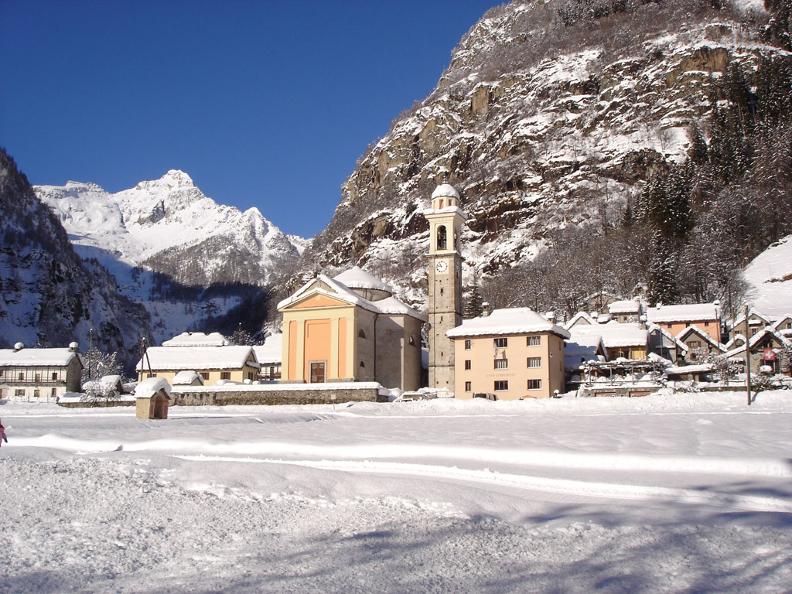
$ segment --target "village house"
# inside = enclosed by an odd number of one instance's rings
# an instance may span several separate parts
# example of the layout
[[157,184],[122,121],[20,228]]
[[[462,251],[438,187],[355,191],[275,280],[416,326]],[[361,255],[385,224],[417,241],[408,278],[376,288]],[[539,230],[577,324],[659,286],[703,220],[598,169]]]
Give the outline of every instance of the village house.
[[608,306],[608,311],[611,320],[620,323],[632,323],[639,322],[643,313],[643,306],[638,300],[620,300],[612,302]]
[[281,379],[281,374],[283,350],[283,337],[282,333],[274,333],[267,336],[263,345],[254,345],[253,348],[260,366],[260,371],[258,379],[264,381],[277,381]]
[[570,331],[570,341],[579,344],[589,343],[597,337],[601,338],[605,351],[606,360],[611,361],[616,359],[643,360],[647,359],[648,335],[647,330],[636,323],[628,323],[608,322],[610,323],[589,325],[577,324]]
[[21,343],[16,343],[13,349],[0,349],[0,398],[5,399],[43,401],[55,400],[67,392],[79,392],[83,365],[77,352],[79,346],[74,342],[67,348],[27,348]]
[[718,342],[713,339],[709,334],[696,325],[691,325],[682,330],[677,334],[676,339],[683,343],[687,349],[685,360],[690,363],[698,363],[712,355],[719,355],[726,352],[726,348]]
[[647,309],[647,321],[667,329],[672,335],[676,336],[688,326],[695,325],[704,331],[714,340],[719,343],[721,342],[721,323],[719,302],[715,301],[711,303],[705,303],[670,305],[658,305]]
[[767,317],[761,313],[753,309],[749,309],[747,318],[744,312],[733,320],[729,327],[729,334],[732,338],[738,335],[748,338],[754,335],[761,330],[772,325],[772,321]]
[[655,324],[647,324],[648,342],[648,351],[657,355],[674,363],[681,361],[685,358],[688,352],[688,347],[676,337],[667,330]]
[[[772,328],[765,328],[749,339],[751,366],[755,372],[759,372],[764,367],[774,374],[781,373],[792,375],[787,365],[784,369],[785,360],[783,355],[785,350],[792,348],[792,340]],[[726,357],[737,362],[742,362],[745,358],[746,345],[742,344],[726,353]]]
[[171,346],[149,347],[136,366],[139,381],[153,377],[167,379],[172,385],[177,373],[185,371],[192,371],[200,375],[204,386],[227,382],[241,383],[256,380],[259,372],[259,364],[251,346],[230,346]]
[[621,297],[606,291],[598,291],[583,298],[580,305],[581,309],[587,312],[607,313],[609,305],[613,303],[621,300]]
[[207,334],[202,332],[184,332],[163,342],[161,346],[168,347],[213,347],[228,346],[231,344],[228,339],[218,332],[215,332]]
[[278,305],[278,310],[283,316],[281,381],[311,383],[338,382],[378,382],[385,387],[415,390],[420,387],[421,367],[421,327],[427,318],[394,297],[389,286],[357,266],[333,278],[320,274]]
[[465,320],[461,325],[447,332],[448,337],[453,340],[455,352],[455,382],[457,398],[468,399],[478,393],[495,395],[496,399],[513,399],[547,397],[564,390],[564,339],[570,338],[569,332],[527,308],[495,309],[489,316]]

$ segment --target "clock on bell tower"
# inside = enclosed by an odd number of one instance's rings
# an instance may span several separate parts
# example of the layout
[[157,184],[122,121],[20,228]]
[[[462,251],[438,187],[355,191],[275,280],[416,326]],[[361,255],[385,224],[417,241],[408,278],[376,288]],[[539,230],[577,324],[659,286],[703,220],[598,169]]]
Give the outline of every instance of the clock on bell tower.
[[446,336],[446,332],[461,324],[462,318],[461,254],[460,245],[462,226],[464,222],[463,212],[458,205],[459,195],[455,188],[449,184],[443,182],[432,192],[432,208],[423,212],[430,225],[428,276],[429,372],[429,387],[454,391],[454,347],[452,341]]

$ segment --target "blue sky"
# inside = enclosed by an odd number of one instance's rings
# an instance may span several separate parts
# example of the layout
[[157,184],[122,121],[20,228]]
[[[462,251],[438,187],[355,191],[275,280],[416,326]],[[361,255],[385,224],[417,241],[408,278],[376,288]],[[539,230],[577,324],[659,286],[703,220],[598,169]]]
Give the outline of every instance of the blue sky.
[[394,116],[431,91],[449,60],[453,46],[487,9],[501,2],[490,0],[251,1],[70,1],[0,0],[0,51],[4,57],[4,83],[0,89],[0,140],[34,184],[62,184],[68,179],[96,182],[112,192],[159,176],[172,167],[187,171],[204,191],[217,200],[244,208],[255,206],[287,232],[311,236],[327,225],[340,196],[339,188],[368,144],[383,136]]

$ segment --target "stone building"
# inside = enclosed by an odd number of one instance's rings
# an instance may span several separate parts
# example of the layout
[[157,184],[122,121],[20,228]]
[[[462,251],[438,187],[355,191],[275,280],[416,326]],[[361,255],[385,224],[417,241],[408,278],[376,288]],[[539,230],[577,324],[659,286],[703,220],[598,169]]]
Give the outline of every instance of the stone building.
[[78,344],[72,342],[68,348],[25,348],[22,343],[17,343],[13,349],[0,349],[0,398],[5,399],[40,401],[55,400],[66,392],[79,392],[83,365],[77,352]]
[[462,306],[461,239],[464,216],[458,204],[459,194],[453,186],[443,182],[432,192],[432,207],[423,212],[429,223],[428,285],[428,338],[429,344],[428,379],[429,387],[455,392],[455,349],[448,333],[462,323]]
[[420,387],[421,360],[421,327],[427,318],[393,296],[389,286],[357,266],[333,278],[321,274],[307,283],[292,295],[278,304],[278,310],[283,316],[282,337],[281,381],[311,383],[376,381],[386,387],[414,390]]
[[669,305],[659,305],[647,308],[647,317],[648,321],[668,330],[672,335],[677,336],[683,330],[689,326],[695,325],[705,332],[716,342],[721,342],[721,315],[719,301],[709,303],[704,303]]
[[176,375],[183,371],[194,371],[200,375],[204,385],[210,385],[226,381],[242,383],[246,380],[255,381],[259,372],[259,364],[251,346],[230,346],[171,346],[149,347],[136,366],[139,381],[153,377],[166,379],[172,384]]

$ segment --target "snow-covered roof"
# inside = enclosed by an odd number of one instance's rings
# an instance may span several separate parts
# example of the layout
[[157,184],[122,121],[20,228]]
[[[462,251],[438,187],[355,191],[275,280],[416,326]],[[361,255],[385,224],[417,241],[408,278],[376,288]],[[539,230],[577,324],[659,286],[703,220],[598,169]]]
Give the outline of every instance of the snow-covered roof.
[[140,371],[149,369],[149,362],[152,370],[196,370],[219,369],[241,369],[250,359],[253,366],[258,366],[251,346],[200,347],[151,347],[147,349],[146,354],[147,360],[140,360],[136,366],[136,370]]
[[[771,323],[771,320],[761,313],[755,309],[751,308],[748,313],[749,319],[749,323],[751,318],[757,318],[762,321],[768,324]],[[729,323],[729,328],[732,329],[738,325],[744,322],[746,318],[744,313],[742,313],[734,319]]]
[[274,333],[267,337],[263,345],[257,345],[253,347],[257,359],[261,365],[276,363],[281,363],[282,359],[282,341],[283,337],[282,333]]
[[584,340],[586,336],[592,337],[593,336],[601,337],[603,344],[607,348],[613,348],[635,346],[646,346],[648,341],[648,333],[636,323],[624,323],[610,322],[606,324],[599,324],[592,326],[580,325],[573,327],[570,331],[572,341],[577,342]]
[[772,319],[776,319],[780,316],[792,310],[792,233],[770,246],[753,260],[745,269],[743,273],[743,278],[751,287],[752,306],[759,310]]
[[352,289],[372,289],[384,291],[392,295],[392,289],[385,283],[381,280],[375,277],[368,272],[357,266],[355,266],[332,278],[339,282],[345,286]]
[[23,348],[18,350],[12,349],[0,349],[0,366],[4,367],[9,366],[40,367],[64,367],[70,364],[72,359],[77,356],[76,352],[68,348]]
[[457,199],[461,198],[458,192],[451,184],[446,183],[442,183],[437,186],[433,192],[431,196],[432,199],[443,197],[452,197]]
[[712,371],[715,366],[711,363],[704,363],[704,364],[680,366],[667,367],[664,372],[668,375],[682,375],[690,373],[706,373]]
[[230,345],[230,343],[221,333],[215,332],[208,334],[201,332],[184,332],[163,342],[161,346],[171,347],[206,346],[213,346],[217,347]]
[[161,390],[164,390],[169,398],[171,394],[171,386],[166,379],[153,377],[151,378],[146,378],[136,385],[134,394],[135,398],[151,398]]
[[611,314],[638,314],[641,310],[641,306],[639,302],[635,300],[619,300],[608,305],[608,309]]
[[172,386],[181,385],[192,385],[196,382],[203,383],[201,376],[193,370],[184,370],[177,372],[172,381]]
[[662,305],[655,307],[649,307],[647,311],[647,317],[650,322],[679,322],[705,320],[719,320],[719,306],[715,303],[696,303],[694,304]]
[[[278,303],[277,309],[280,310],[293,304],[313,294],[320,294],[346,302],[353,305],[359,306],[372,312],[390,315],[409,315],[424,322],[427,318],[422,314],[411,308],[394,297],[390,297],[380,301],[372,302],[360,296],[340,281],[330,278],[323,274],[319,274],[316,278],[310,281],[289,297]],[[316,286],[317,280],[330,287],[330,291]]]
[[[758,332],[750,338],[749,343],[750,348],[752,349],[764,338],[769,335],[777,340],[782,346],[792,346],[792,340],[791,340],[781,333],[776,331],[769,327],[766,327]],[[724,355],[729,358],[744,352],[747,345],[743,344],[731,350]]]
[[781,316],[780,316],[778,320],[777,320],[772,324],[772,328],[777,331],[779,331],[781,325],[786,322],[792,320],[792,314],[785,314]]
[[547,320],[536,312],[528,308],[506,308],[495,310],[488,316],[464,320],[461,325],[448,331],[446,335],[450,338],[471,336],[536,333],[537,332],[550,332],[564,338],[569,338],[571,334],[565,329]]
[[576,313],[572,318],[565,323],[563,325],[565,329],[569,330],[575,325],[580,323],[584,323],[588,325],[593,325],[597,323],[594,318],[586,312],[582,311]]
[[679,332],[676,337],[679,341],[683,341],[692,333],[694,333],[709,344],[714,347],[722,351],[725,351],[725,347],[714,339],[706,332],[695,324],[688,326]]
[[662,327],[652,323],[648,323],[647,326],[648,333],[651,334],[655,332],[658,332],[667,338],[667,339],[675,344],[677,348],[686,353],[689,350],[687,345],[679,340],[679,339],[670,332]]
[[598,352],[603,346],[601,336],[593,334],[582,334],[577,336],[573,335],[570,339],[565,341],[564,354],[565,369],[576,369],[583,363],[587,361],[597,360]]

